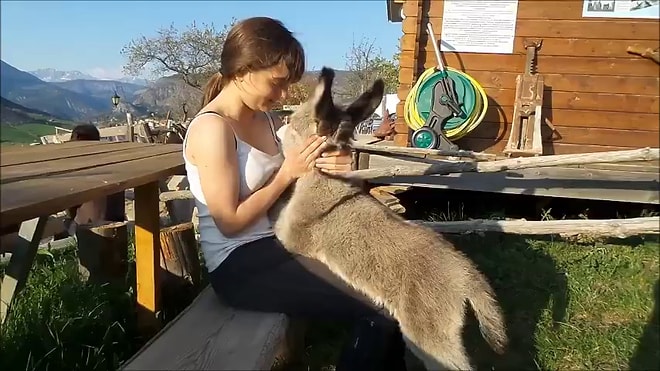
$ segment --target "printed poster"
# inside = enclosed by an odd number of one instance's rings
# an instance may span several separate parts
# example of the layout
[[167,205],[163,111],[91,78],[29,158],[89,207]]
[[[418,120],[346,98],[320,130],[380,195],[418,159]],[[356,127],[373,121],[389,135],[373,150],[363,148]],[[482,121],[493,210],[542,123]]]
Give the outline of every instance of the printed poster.
[[513,53],[518,4],[518,0],[445,0],[440,41],[441,50],[455,52],[492,53]]
[[613,18],[637,18],[660,19],[660,0],[584,0],[582,17]]

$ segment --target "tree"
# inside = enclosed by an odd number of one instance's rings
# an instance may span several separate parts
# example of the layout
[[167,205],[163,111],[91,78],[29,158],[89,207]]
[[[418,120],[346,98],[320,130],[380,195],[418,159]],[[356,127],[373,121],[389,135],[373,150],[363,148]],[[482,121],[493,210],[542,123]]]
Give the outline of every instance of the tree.
[[349,72],[345,89],[344,94],[351,97],[355,97],[365,91],[378,78],[382,78],[385,83],[385,93],[395,93],[398,87],[398,83],[399,65],[398,60],[399,53],[396,53],[392,59],[384,58],[381,54],[381,50],[375,46],[375,40],[369,40],[363,38],[357,44],[355,40],[346,55],[346,67]]
[[284,105],[297,105],[302,103],[308,100],[313,91],[315,85],[312,79],[307,76],[303,76],[303,77],[298,83],[292,84],[289,88],[287,98],[281,103]]
[[123,68],[124,72],[134,76],[138,75],[150,64],[152,74],[160,77],[166,74],[175,73],[187,84],[197,89],[201,89],[212,74],[218,72],[220,68],[220,56],[229,28],[235,24],[236,19],[232,19],[230,23],[219,30],[212,24],[199,27],[194,22],[183,31],[176,29],[173,24],[166,28],[159,29],[156,36],[152,37],[143,36],[134,40],[122,48],[121,54],[127,57],[128,61]]

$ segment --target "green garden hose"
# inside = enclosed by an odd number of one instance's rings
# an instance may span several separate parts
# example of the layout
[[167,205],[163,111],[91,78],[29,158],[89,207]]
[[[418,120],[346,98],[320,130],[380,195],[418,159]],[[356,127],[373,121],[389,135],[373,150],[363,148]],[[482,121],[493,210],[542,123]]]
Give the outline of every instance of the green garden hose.
[[417,130],[423,127],[428,117],[431,107],[431,98],[434,85],[445,73],[454,81],[459,103],[465,115],[450,118],[444,125],[443,132],[448,139],[453,140],[459,139],[473,130],[482,122],[488,107],[488,99],[486,93],[479,83],[467,74],[450,67],[445,67],[445,71],[438,70],[436,66],[424,71],[410,91],[404,103],[404,120],[411,129]]

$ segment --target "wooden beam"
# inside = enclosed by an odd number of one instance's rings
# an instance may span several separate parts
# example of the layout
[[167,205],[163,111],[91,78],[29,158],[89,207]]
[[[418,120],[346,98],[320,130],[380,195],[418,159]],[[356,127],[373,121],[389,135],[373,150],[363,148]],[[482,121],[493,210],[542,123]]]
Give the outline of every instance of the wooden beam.
[[597,163],[610,163],[634,161],[648,161],[660,159],[660,150],[656,148],[641,148],[643,149],[604,152],[563,155],[552,155],[529,158],[515,158],[503,160],[478,162],[456,161],[435,161],[431,163],[421,163],[416,165],[402,166],[394,166],[386,168],[375,168],[363,170],[352,171],[343,176],[349,178],[366,180],[383,177],[400,176],[439,175],[467,172],[476,172],[483,173],[542,167],[563,166]]
[[411,221],[412,223],[426,226],[440,233],[467,234],[472,233],[495,232],[526,235],[546,235],[557,234],[565,237],[582,235],[584,236],[624,238],[636,235],[649,234],[660,234],[660,217],[638,217],[640,218],[592,220],[585,219],[573,220],[559,220],[537,221],[515,220],[479,220],[440,222]]
[[466,150],[453,151],[430,149],[392,146],[365,144],[359,143],[354,143],[351,147],[361,152],[386,155],[391,154],[410,156],[438,156],[471,158],[477,160],[493,160],[497,158],[497,155]]
[[158,328],[157,319],[157,313],[159,309],[160,293],[158,280],[160,267],[160,242],[159,189],[158,182],[151,182],[134,188],[135,200],[135,249],[138,315],[139,327],[146,332],[151,332]]

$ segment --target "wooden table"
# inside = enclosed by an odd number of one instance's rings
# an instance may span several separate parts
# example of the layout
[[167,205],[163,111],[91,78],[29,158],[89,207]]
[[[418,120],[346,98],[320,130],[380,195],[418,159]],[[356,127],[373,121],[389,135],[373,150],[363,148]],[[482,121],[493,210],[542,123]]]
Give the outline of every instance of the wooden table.
[[0,314],[2,322],[15,294],[24,284],[38,248],[44,226],[48,216],[73,206],[131,188],[135,190],[135,238],[138,314],[145,324],[153,323],[158,306],[158,286],[157,277],[160,256],[159,225],[159,190],[158,181],[169,176],[184,173],[181,144],[153,144],[122,142],[100,142],[80,141],[27,147],[0,147],[0,228],[5,228],[12,225],[20,225],[19,236],[20,245],[15,248],[0,287]]

